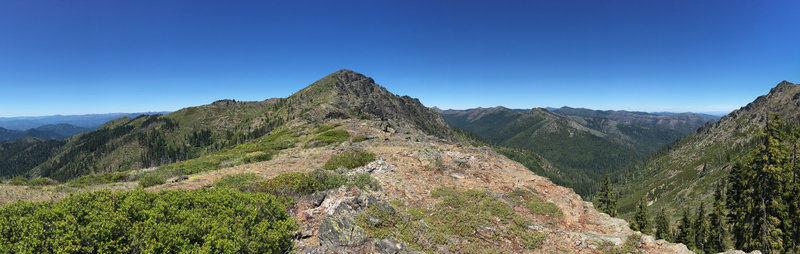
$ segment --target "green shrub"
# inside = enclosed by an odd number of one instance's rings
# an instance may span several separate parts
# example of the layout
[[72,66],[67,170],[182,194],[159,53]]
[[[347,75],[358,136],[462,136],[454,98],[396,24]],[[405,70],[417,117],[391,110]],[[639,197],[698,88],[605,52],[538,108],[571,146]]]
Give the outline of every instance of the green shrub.
[[324,124],[319,126],[318,127],[313,133],[316,134],[320,133],[325,132],[339,126],[341,126],[341,124],[325,125]]
[[331,130],[318,135],[310,140],[306,145],[306,147],[317,147],[331,145],[337,145],[345,141],[350,138],[349,132],[345,130]]
[[266,153],[262,151],[257,151],[255,152],[249,153],[245,154],[245,155],[242,160],[246,163],[250,163],[264,161],[269,160],[271,159],[271,155]]
[[143,188],[144,188],[156,185],[160,185],[165,183],[166,177],[161,174],[157,173],[151,173],[144,175],[139,181],[139,185]]
[[126,181],[128,177],[128,172],[114,172],[112,173],[106,173],[85,175],[71,180],[65,184],[71,187],[82,187],[94,185],[105,184]]
[[353,137],[351,142],[354,143],[362,142],[363,141],[367,140],[367,137],[363,135],[359,135],[361,136],[357,136]]
[[509,195],[513,202],[527,208],[531,213],[547,215],[560,218],[563,217],[562,211],[554,204],[550,202],[547,202],[529,192],[519,189],[517,189],[512,192]]
[[44,177],[38,177],[33,179],[29,179],[19,176],[21,177],[16,177],[12,179],[9,181],[9,185],[20,186],[36,186],[53,185],[58,184],[58,182],[52,179]]
[[347,182],[348,187],[356,186],[361,189],[368,190],[380,190],[381,188],[380,183],[373,177],[368,173],[360,173],[354,175],[348,183]]
[[121,192],[102,191],[76,194],[57,202],[32,202],[20,201],[0,207],[0,243],[3,252],[18,253],[176,253],[180,252],[199,253],[278,253],[290,251],[292,245],[291,236],[298,226],[286,212],[286,202],[272,195],[247,193],[224,189],[201,189],[189,191],[165,191],[156,193],[140,190]]
[[19,186],[23,186],[27,185],[28,181],[28,179],[20,176],[21,177],[16,177],[12,179],[7,183],[10,185]]
[[340,167],[344,167],[350,169],[360,167],[365,165],[375,160],[375,154],[369,152],[359,151],[354,152],[346,152],[332,157],[324,164],[322,168],[330,170],[336,169]]
[[58,182],[52,179],[44,177],[37,177],[37,178],[30,180],[27,183],[28,186],[36,186],[53,185],[58,184]]
[[226,175],[214,181],[213,185],[218,188],[225,188],[236,189],[242,191],[249,189],[250,185],[261,180],[261,177],[253,173],[243,173],[241,174]]
[[381,188],[379,182],[368,173],[356,174],[349,177],[339,173],[322,170],[316,170],[307,174],[298,172],[282,174],[270,179],[252,182],[247,190],[255,192],[264,192],[279,195],[287,195],[297,197],[307,195],[319,191],[334,189],[344,185],[348,187],[358,187],[365,190],[378,190]]

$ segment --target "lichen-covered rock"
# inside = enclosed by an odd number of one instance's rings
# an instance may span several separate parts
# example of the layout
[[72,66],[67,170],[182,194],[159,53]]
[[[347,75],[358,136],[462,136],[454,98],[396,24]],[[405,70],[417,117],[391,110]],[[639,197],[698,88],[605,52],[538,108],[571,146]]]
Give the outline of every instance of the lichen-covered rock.
[[328,216],[320,226],[318,234],[319,241],[322,245],[326,245],[330,247],[351,247],[361,245],[366,241],[368,237],[366,231],[356,225],[355,221],[349,216]]

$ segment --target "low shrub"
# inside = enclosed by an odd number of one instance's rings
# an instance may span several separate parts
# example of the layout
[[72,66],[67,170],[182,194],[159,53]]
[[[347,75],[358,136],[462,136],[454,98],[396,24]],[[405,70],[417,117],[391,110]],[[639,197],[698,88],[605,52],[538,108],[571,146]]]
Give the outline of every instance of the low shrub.
[[344,130],[331,130],[318,135],[310,140],[306,145],[306,147],[317,147],[331,145],[337,145],[349,139],[350,135],[348,131]]
[[113,183],[120,182],[128,180],[128,172],[114,172],[112,173],[105,173],[85,175],[68,181],[66,184],[71,187],[82,187],[94,185]]
[[58,184],[58,182],[52,179],[45,177],[38,177],[33,179],[29,179],[19,176],[21,177],[16,177],[12,179],[9,181],[9,185],[20,186],[38,186],[53,185]]
[[360,173],[352,176],[350,180],[347,184],[348,187],[352,187],[355,186],[361,189],[370,190],[380,190],[381,188],[380,183],[373,177],[368,173]]
[[269,160],[271,159],[271,155],[262,151],[255,151],[257,152],[253,152],[245,154],[243,158],[242,157],[243,162],[248,163],[258,162],[263,161]]
[[16,177],[9,180],[8,184],[10,185],[19,186],[23,186],[27,185],[28,181],[28,179],[20,176],[21,177]]
[[0,207],[0,246],[4,246],[1,252],[20,253],[221,253],[285,253],[291,251],[293,232],[299,227],[286,211],[287,203],[274,195],[255,193],[245,193],[224,189],[201,189],[189,191],[165,191],[156,193],[140,190],[125,192],[100,191],[75,194],[60,201],[38,202],[19,201]]
[[369,152],[359,151],[354,152],[346,152],[332,157],[321,167],[325,169],[332,170],[336,169],[340,167],[344,167],[350,169],[360,167],[365,165],[375,160],[375,154]]
[[243,173],[241,174],[226,175],[214,181],[213,185],[218,188],[225,188],[236,189],[242,191],[248,190],[251,184],[259,181],[263,178],[255,174],[251,173]]
[[547,215],[560,218],[563,217],[562,211],[554,204],[550,202],[547,202],[529,192],[519,189],[517,189],[512,192],[509,195],[513,202],[527,208],[530,212],[538,214]]
[[361,136],[356,136],[351,139],[352,141],[350,142],[355,143],[362,142],[368,139],[367,138],[367,137],[363,135],[359,135]]
[[139,182],[139,186],[143,188],[144,188],[152,186],[164,184],[166,180],[166,177],[161,174],[154,172],[147,174],[140,178]]

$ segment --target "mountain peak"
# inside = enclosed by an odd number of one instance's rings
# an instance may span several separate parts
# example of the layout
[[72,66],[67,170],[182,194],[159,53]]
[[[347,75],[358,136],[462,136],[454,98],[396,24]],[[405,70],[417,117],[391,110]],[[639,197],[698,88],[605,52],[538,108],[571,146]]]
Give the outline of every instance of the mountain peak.
[[416,99],[406,96],[399,96],[390,92],[385,88],[375,83],[373,79],[362,74],[348,69],[343,69],[328,75],[287,98],[293,106],[295,112],[291,115],[298,115],[308,120],[317,122],[333,118],[348,118],[352,117],[378,119],[391,121],[393,125],[398,124],[415,127],[431,135],[445,138],[450,136],[449,127],[435,110],[427,108]]

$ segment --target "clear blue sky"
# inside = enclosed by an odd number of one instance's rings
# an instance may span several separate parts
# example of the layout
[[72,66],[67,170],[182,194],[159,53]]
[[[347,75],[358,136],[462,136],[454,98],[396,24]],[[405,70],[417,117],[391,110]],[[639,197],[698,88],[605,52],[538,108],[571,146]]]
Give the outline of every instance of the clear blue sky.
[[783,80],[800,83],[800,1],[640,1],[416,1],[79,1],[0,0],[0,116],[40,115],[173,110],[208,103],[218,99],[255,100],[287,96],[331,72],[345,67],[365,74],[395,93],[419,98],[427,106],[458,109],[502,105],[513,108],[561,106],[648,111],[712,112],[733,110],[755,99]]

